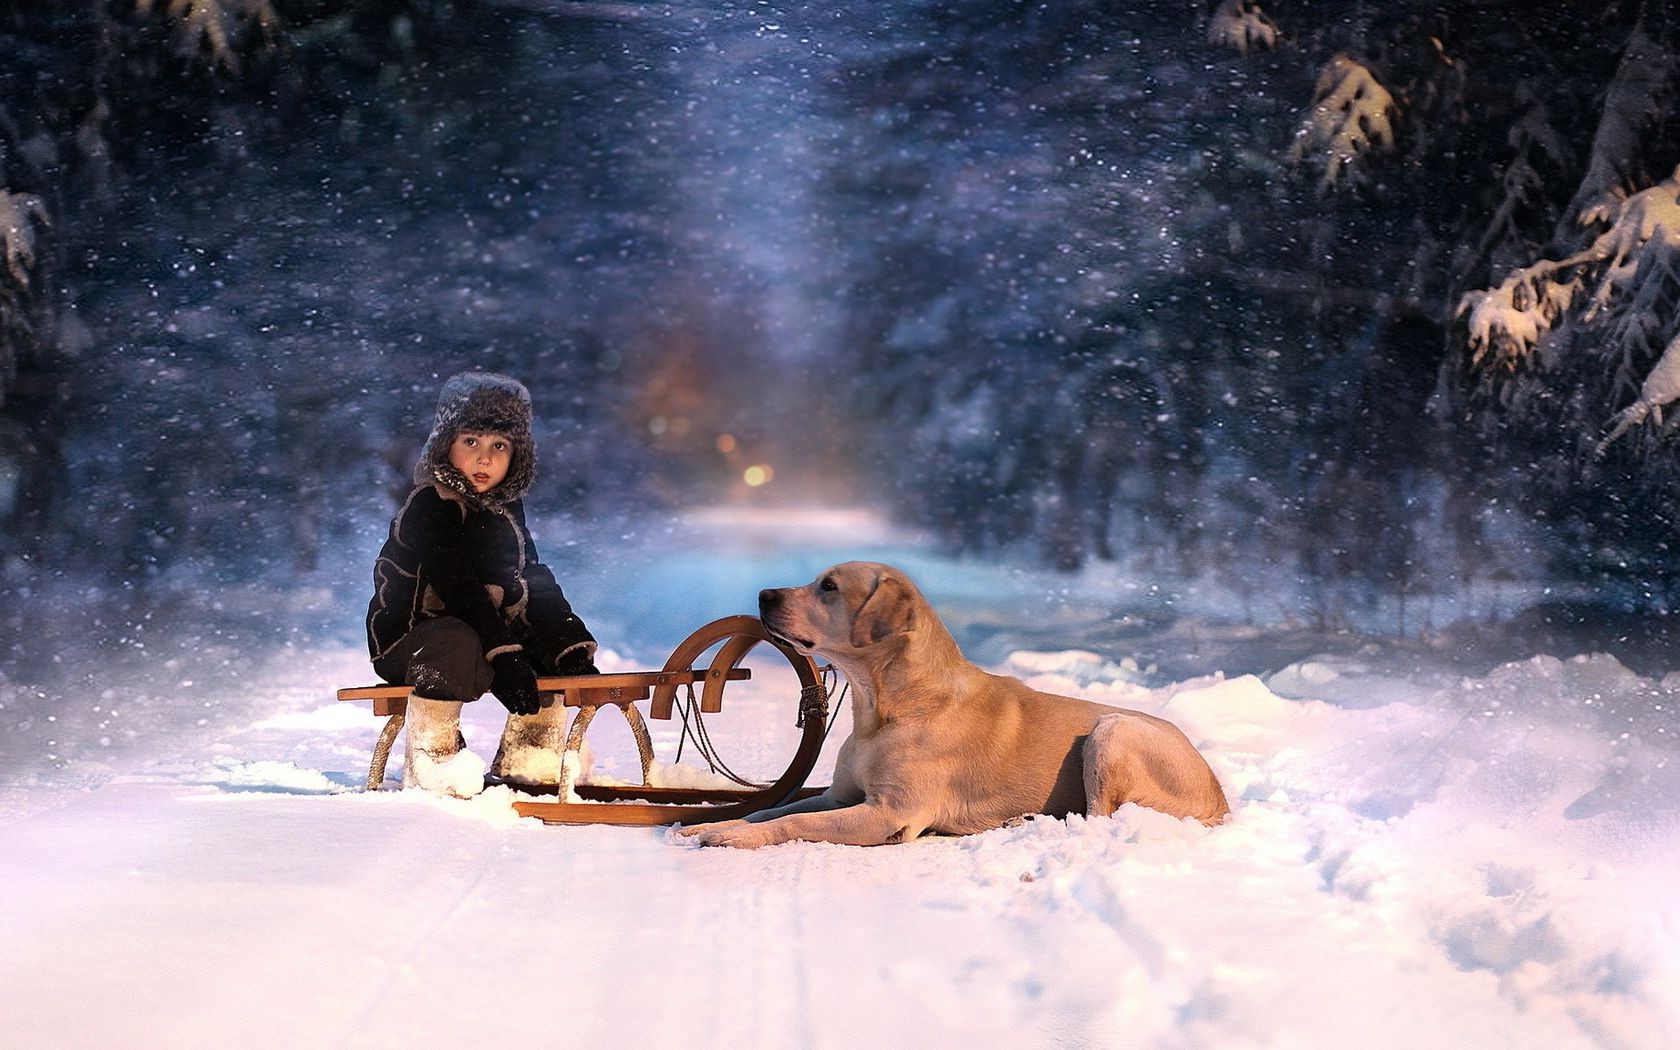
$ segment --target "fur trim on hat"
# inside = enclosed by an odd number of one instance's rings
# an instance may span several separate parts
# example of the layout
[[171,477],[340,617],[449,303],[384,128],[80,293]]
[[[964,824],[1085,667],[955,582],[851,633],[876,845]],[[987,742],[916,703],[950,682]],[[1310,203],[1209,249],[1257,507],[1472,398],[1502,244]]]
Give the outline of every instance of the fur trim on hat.
[[[532,412],[529,392],[523,384],[507,376],[483,372],[464,372],[451,377],[442,387],[433,426],[412,475],[416,484],[440,483],[476,506],[499,506],[521,498],[527,493],[535,477],[536,446],[532,432]],[[458,432],[496,432],[509,437],[512,448],[508,473],[501,483],[484,493],[477,492],[469,479],[449,462],[449,451]]]

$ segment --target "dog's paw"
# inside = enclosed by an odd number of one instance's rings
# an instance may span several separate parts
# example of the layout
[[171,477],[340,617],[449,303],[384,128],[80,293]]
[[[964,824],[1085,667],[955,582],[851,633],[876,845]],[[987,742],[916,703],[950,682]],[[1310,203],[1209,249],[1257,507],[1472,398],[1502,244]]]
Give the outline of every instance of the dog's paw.
[[738,820],[718,824],[704,826],[694,829],[701,846],[723,846],[736,848],[755,849],[772,843],[773,837],[763,826]]
[[733,820],[678,827],[674,829],[676,835],[685,838],[697,838],[701,840],[701,844],[710,844],[706,837],[713,833],[740,825],[747,825],[746,821],[738,819]]

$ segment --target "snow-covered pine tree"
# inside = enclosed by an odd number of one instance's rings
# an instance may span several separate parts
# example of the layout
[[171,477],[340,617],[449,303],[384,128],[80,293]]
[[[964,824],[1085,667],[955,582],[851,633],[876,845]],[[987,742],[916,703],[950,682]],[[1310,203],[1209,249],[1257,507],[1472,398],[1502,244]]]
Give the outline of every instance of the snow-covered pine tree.
[[[1598,349],[1616,369],[1618,385],[1630,391],[1652,366],[1655,348],[1671,339],[1677,320],[1674,316],[1675,296],[1680,280],[1680,168],[1665,180],[1589,212],[1596,219],[1601,213],[1609,226],[1583,249],[1559,259],[1542,259],[1512,272],[1496,287],[1468,293],[1458,308],[1467,318],[1467,340],[1473,366],[1486,371],[1511,372],[1528,362],[1553,330],[1566,323],[1592,326],[1609,336]],[[1657,409],[1680,395],[1662,388],[1651,393],[1662,400],[1650,401],[1644,410]]]
[[[1664,409],[1680,397],[1680,167],[1661,178],[1640,183],[1656,158],[1651,130],[1661,123],[1674,96],[1677,61],[1671,34],[1653,36],[1643,20],[1631,32],[1604,98],[1584,175],[1562,215],[1556,243],[1581,247],[1517,267],[1493,287],[1471,291],[1462,298],[1456,312],[1464,318],[1469,370],[1498,383],[1505,404],[1522,397],[1531,384],[1504,379],[1531,365],[1545,372],[1563,354],[1588,354],[1604,375],[1602,419],[1610,419],[1609,431],[1598,444],[1598,451],[1646,421],[1665,434]],[[1561,151],[1550,137],[1528,135],[1521,125],[1511,135],[1518,152],[1504,173],[1509,199],[1526,198],[1535,186],[1530,161],[1536,146],[1555,156]]]

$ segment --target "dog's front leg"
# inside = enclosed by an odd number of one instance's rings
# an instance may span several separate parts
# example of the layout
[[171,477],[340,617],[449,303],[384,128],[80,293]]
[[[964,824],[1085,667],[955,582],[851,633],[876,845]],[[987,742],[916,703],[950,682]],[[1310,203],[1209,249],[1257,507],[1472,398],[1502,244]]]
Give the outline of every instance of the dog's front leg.
[[745,823],[761,823],[796,813],[828,811],[855,804],[862,800],[844,801],[825,793],[782,805],[758,811],[741,818],[709,824],[701,824],[678,828],[676,833],[682,837],[696,837],[709,828],[716,828]]
[[779,806],[765,809],[741,818],[709,824],[702,824],[679,828],[676,833],[682,837],[695,837],[710,829],[717,829],[745,823],[760,823],[797,813],[830,811],[852,805],[861,800],[844,801],[825,793]]
[[867,802],[838,809],[787,814],[759,823],[743,820],[703,826],[692,832],[702,845],[753,848],[794,840],[821,841],[855,845],[876,845],[906,841],[920,834],[926,825],[879,804]]
[[850,799],[842,799],[827,792],[804,799],[750,814],[743,819],[750,823],[760,823],[786,816],[802,813],[826,812],[858,804],[862,801],[861,796]]
[[709,828],[716,828],[743,823],[762,823],[793,814],[831,811],[863,803],[866,795],[850,778],[843,763],[838,763],[833,783],[821,794],[755,812],[744,818],[710,825],[697,825],[678,829],[677,834],[684,837],[696,837]]

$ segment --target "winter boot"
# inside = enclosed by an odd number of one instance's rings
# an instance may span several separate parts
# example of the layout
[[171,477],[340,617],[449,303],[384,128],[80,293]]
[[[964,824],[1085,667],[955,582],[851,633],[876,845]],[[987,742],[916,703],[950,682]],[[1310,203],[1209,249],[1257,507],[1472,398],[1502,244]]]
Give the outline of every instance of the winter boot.
[[534,715],[509,714],[496,755],[490,769],[491,779],[514,787],[553,790],[559,785],[566,710],[555,696],[544,696],[542,708]]
[[411,695],[408,700],[405,728],[405,765],[403,777],[403,788],[415,787],[437,794],[465,798],[473,797],[483,789],[485,768],[482,759],[466,749],[460,731],[460,715],[463,702],[437,700]]

